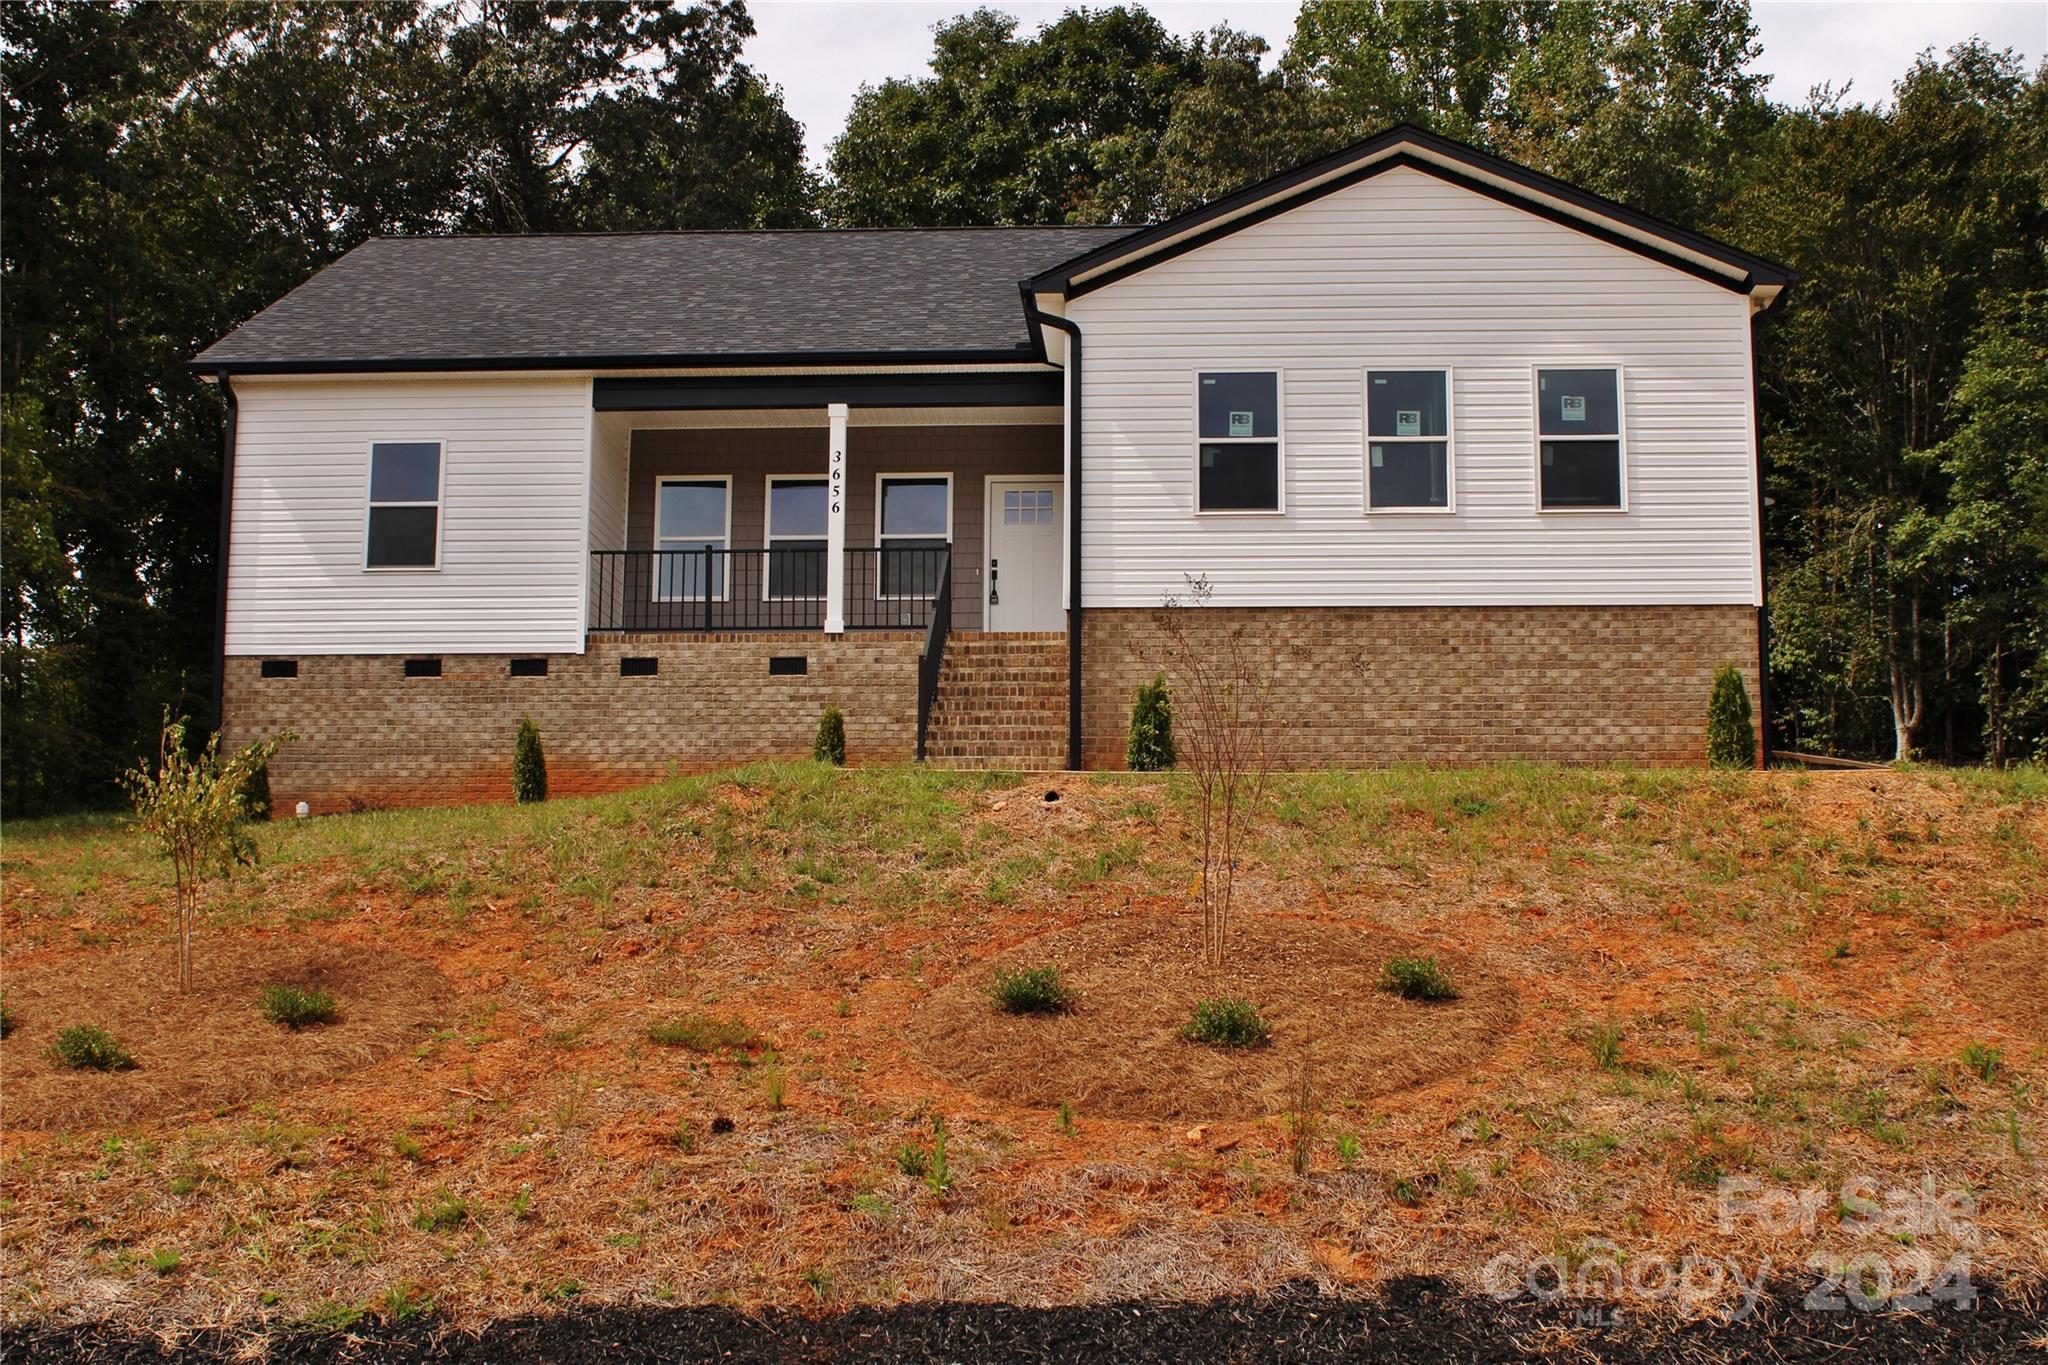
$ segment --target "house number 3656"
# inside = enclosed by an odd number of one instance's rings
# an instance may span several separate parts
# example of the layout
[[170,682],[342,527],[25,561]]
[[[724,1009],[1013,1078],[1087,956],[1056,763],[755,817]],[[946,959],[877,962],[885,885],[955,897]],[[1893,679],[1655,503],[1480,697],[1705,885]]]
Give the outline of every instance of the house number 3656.
[[834,514],[840,513],[842,504],[845,454],[844,449],[834,448],[831,453],[830,484],[830,511]]

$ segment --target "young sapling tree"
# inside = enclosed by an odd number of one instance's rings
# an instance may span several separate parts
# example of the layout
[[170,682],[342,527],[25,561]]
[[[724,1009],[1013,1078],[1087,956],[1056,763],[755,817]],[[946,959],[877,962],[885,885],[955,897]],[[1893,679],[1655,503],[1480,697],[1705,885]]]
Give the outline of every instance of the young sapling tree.
[[253,772],[264,768],[288,735],[255,743],[223,758],[217,731],[196,757],[187,749],[187,722],[166,712],[160,735],[160,749],[154,771],[142,763],[122,776],[136,809],[139,828],[173,864],[176,897],[178,988],[188,991],[193,977],[192,946],[201,883],[210,874],[228,875],[235,866],[254,863],[257,851],[246,827],[250,817],[246,798]]

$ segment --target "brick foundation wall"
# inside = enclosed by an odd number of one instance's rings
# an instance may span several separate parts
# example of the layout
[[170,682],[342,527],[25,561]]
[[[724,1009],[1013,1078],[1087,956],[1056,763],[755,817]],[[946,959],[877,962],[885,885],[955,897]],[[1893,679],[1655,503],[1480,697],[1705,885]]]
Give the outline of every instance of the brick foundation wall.
[[[831,703],[845,711],[849,762],[906,762],[914,756],[919,633],[596,637],[585,655],[548,655],[546,677],[509,677],[509,655],[442,655],[439,678],[405,678],[405,656],[298,656],[296,678],[262,678],[259,658],[237,657],[227,660],[225,726],[227,743],[237,745],[290,730],[298,736],[271,763],[274,808],[288,814],[303,799],[316,812],[509,800],[512,746],[519,719],[530,714],[542,733],[551,795],[594,793],[659,780],[672,769],[687,772],[758,759],[809,757],[820,710]],[[769,676],[770,656],[806,656],[805,676]],[[657,676],[620,677],[621,657],[658,659]]]
[[[1659,766],[1704,762],[1706,713],[1713,671],[1731,661],[1742,671],[1754,706],[1758,700],[1756,612],[1745,606],[1457,608],[1187,608],[1196,629],[1218,650],[1235,628],[1263,646],[1274,680],[1275,712],[1288,726],[1275,745],[1283,767],[1359,767],[1411,762],[1453,765],[1515,760],[1585,763],[1623,760]],[[1084,616],[1084,761],[1090,768],[1122,768],[1135,689],[1168,663],[1153,610],[1092,608]]]

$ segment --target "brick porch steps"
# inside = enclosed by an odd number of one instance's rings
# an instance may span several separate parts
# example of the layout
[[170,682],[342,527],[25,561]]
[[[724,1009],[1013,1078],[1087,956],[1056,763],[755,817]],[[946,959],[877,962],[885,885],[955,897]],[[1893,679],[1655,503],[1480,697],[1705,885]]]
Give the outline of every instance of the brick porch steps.
[[949,638],[927,737],[927,759],[933,766],[960,769],[1058,770],[1067,765],[1067,636],[1062,632],[1003,634],[961,633]]

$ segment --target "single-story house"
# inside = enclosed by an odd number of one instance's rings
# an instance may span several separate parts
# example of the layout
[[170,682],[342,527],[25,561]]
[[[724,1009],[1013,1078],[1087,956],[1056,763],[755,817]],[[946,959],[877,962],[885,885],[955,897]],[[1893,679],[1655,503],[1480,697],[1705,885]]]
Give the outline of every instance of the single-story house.
[[228,400],[220,698],[229,742],[293,730],[271,773],[280,809],[503,799],[519,718],[539,724],[555,791],[602,789],[737,761],[808,754],[821,708],[842,708],[852,760],[1081,768],[1120,766],[1134,689],[1165,663],[1156,614],[1197,575],[1211,590],[1192,627],[1269,653],[1283,764],[1701,759],[1711,673],[1733,661],[1758,694],[1763,599],[1753,327],[1792,281],[1785,268],[1426,131],[1402,127],[1153,226],[686,232],[375,239],[353,250],[192,360]]

